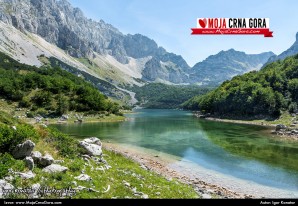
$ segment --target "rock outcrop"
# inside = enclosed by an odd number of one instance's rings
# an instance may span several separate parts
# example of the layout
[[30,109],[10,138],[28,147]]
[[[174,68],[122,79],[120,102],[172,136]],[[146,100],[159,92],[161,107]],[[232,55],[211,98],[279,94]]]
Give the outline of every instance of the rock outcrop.
[[102,146],[102,144],[99,138],[95,137],[91,137],[89,138],[85,138],[83,141],[90,144],[95,144],[101,146]]
[[[181,56],[168,52],[163,48],[158,46],[155,41],[141,34],[129,35],[125,35],[111,25],[106,23],[102,20],[98,21],[94,21],[85,17],[83,13],[79,8],[75,8],[66,0],[61,0],[57,1],[53,0],[0,0],[0,20],[15,27],[19,30],[23,32],[27,31],[40,36],[48,42],[57,46],[62,49],[71,56],[81,58],[87,58],[91,59],[98,54],[102,56],[110,55],[123,65],[127,65],[132,58],[141,62],[143,58],[148,60],[152,57],[156,58],[161,64],[159,69],[163,69],[169,81],[176,81],[173,83],[182,83],[182,79],[177,75],[190,68],[186,62]],[[142,64],[133,69],[140,71],[144,69]]]
[[35,174],[31,171],[27,172],[15,172],[14,174],[19,176],[20,178],[25,179],[31,179],[35,177],[37,175]]
[[31,156],[33,159],[35,163],[39,163],[42,157],[42,154],[38,151],[33,151],[31,154]]
[[43,172],[50,173],[58,173],[65,172],[69,169],[68,168],[57,164],[52,164],[42,169]]
[[32,157],[26,157],[25,160],[26,166],[30,169],[28,170],[33,170],[34,168],[34,161]]
[[35,143],[30,140],[28,140],[21,144],[18,144],[13,151],[12,154],[14,158],[19,159],[25,158],[26,156],[30,156],[31,153],[35,146]]
[[43,156],[42,156],[39,161],[39,164],[43,166],[47,166],[51,165],[54,161],[54,159],[51,155],[47,154]]
[[90,138],[84,139],[85,140],[79,142],[79,146],[82,147],[85,153],[91,156],[101,156],[102,154],[102,148],[100,140],[97,138],[92,137],[94,138]]

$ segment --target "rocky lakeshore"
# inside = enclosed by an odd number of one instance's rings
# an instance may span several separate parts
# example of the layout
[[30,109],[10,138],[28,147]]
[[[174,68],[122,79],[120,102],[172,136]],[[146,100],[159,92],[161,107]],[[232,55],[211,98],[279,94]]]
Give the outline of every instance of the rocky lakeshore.
[[165,177],[169,180],[177,179],[180,181],[192,186],[195,190],[202,198],[207,199],[215,198],[218,199],[240,199],[255,198],[254,196],[247,194],[241,194],[235,191],[232,191],[214,184],[210,184],[201,179],[195,178],[191,178],[175,169],[168,166],[174,161],[169,158],[162,158],[157,155],[150,155],[131,148],[124,148],[118,145],[110,143],[105,143],[104,146],[105,149],[118,153],[139,163],[142,168],[153,171]]
[[283,198],[297,198],[298,194],[297,192],[268,187],[242,180],[236,179],[216,173],[205,169],[201,167],[195,168],[195,165],[191,165],[187,168],[183,162],[176,159],[170,156],[160,156],[147,151],[141,151],[138,149],[111,143],[104,143],[104,149],[118,153],[139,163],[142,168],[153,171],[165,177],[170,181],[176,179],[193,187],[198,194],[200,196],[205,199],[236,199]]

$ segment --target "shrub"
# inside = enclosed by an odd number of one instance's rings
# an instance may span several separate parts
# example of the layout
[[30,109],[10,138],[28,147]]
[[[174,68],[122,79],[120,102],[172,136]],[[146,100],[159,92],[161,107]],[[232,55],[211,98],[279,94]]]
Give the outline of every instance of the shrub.
[[14,132],[12,128],[7,125],[0,125],[0,149],[1,153],[9,151],[12,145],[13,140],[14,136]]
[[20,160],[15,160],[10,154],[6,153],[2,154],[0,152],[0,180],[8,174],[8,169],[12,168],[13,170],[22,171],[25,169],[25,165],[24,161]]
[[28,108],[31,106],[30,100],[26,97],[23,97],[21,101],[19,103],[19,107]]
[[0,125],[0,149],[1,153],[12,151],[16,145],[21,143],[27,139],[30,139],[36,142],[37,140],[38,142],[38,136],[33,126],[24,124],[20,125],[22,124],[16,126],[16,130],[15,130],[11,127],[7,125]]
[[56,129],[48,129],[49,135],[47,141],[54,145],[54,147],[58,150],[60,155],[67,157],[76,157],[80,151],[80,150],[78,147],[76,140],[62,133]]
[[297,112],[297,107],[298,109],[297,104],[298,103],[293,102],[289,105],[289,109],[288,107],[290,113],[294,113]]

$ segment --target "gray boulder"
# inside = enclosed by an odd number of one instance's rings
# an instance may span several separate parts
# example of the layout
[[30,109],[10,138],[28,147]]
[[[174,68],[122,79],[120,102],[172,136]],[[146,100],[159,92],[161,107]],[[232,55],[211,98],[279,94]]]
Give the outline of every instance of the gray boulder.
[[31,153],[31,157],[33,158],[34,162],[39,164],[41,157],[42,159],[42,155],[39,151],[35,151]]
[[35,146],[35,143],[30,140],[28,140],[21,144],[18,144],[13,151],[12,154],[15,159],[20,159],[25,158],[25,157],[30,155]]
[[19,172],[15,172],[15,175],[17,175],[23,179],[31,179],[35,177],[36,175],[31,171],[24,173]]
[[15,187],[6,181],[1,179],[0,180],[0,198],[2,198],[7,195],[9,195],[8,190],[13,190],[14,188]]
[[39,164],[43,166],[47,166],[51,165],[54,161],[54,158],[49,154],[47,154],[42,157],[41,158]]
[[34,168],[34,161],[32,157],[26,157],[24,160],[26,164],[26,166],[30,169],[28,170],[33,170]]
[[79,142],[79,146],[83,148],[85,153],[91,156],[101,156],[102,154],[102,147],[100,142],[100,146],[98,141],[97,143],[96,141],[96,144],[91,143],[90,144],[88,140],[86,141],[84,140]]
[[287,129],[287,126],[286,126],[282,124],[278,124],[278,126],[277,124],[275,130],[278,131]]
[[92,138],[87,138],[83,140],[85,142],[91,144],[95,144],[101,146],[102,146],[102,144],[99,138],[95,137],[90,137]]
[[43,169],[42,171],[44,172],[51,173],[65,172],[69,169],[68,168],[57,164],[52,164],[44,168]]

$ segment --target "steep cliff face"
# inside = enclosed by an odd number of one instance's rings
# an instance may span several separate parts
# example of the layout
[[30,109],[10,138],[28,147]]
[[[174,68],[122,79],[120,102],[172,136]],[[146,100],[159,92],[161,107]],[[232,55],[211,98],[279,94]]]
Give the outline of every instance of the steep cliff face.
[[[72,65],[84,70],[115,85],[132,84],[140,85],[142,81],[173,83],[178,84],[195,83],[207,85],[216,83],[217,84],[238,74],[242,74],[253,69],[258,69],[274,54],[270,53],[255,55],[247,55],[242,52],[238,52],[234,50],[223,52],[212,56],[190,68],[182,56],[167,52],[164,48],[158,46],[154,40],[140,34],[130,35],[132,34],[125,35],[113,26],[102,21],[96,21],[86,18],[80,9],[72,7],[70,3],[66,0],[0,0],[0,27],[4,28],[2,37],[0,34],[0,49],[15,58],[25,63],[31,63],[38,66],[42,64],[40,63],[37,56],[43,54],[49,57],[53,56]],[[9,26],[15,27],[19,32],[11,32]]]
[[[68,1],[64,0],[0,0],[0,20],[17,28],[22,31],[27,31],[36,34],[40,36],[50,43],[54,44],[65,51],[70,55],[77,58],[94,58],[94,52],[103,55],[109,55],[113,57],[122,64],[129,64],[130,57],[136,59],[154,57],[161,62],[172,62],[176,69],[182,70],[190,68],[182,57],[168,52],[164,49],[160,47],[152,40],[145,36],[139,34],[133,35],[124,35],[117,29],[101,20],[95,21],[86,18],[80,9],[72,7]],[[171,67],[170,67],[164,72],[171,73]],[[155,80],[151,74],[148,74],[149,79]],[[140,70],[146,69],[144,68],[137,68]],[[162,69],[160,67],[154,69]]]
[[[68,1],[64,0],[57,1],[53,0],[0,0],[0,8],[1,14],[0,19],[4,22],[12,25],[22,31],[26,31],[37,34],[49,42],[56,45],[70,54],[75,57],[84,57],[89,55],[93,51],[103,54],[111,53],[118,41],[123,41],[124,35],[112,26],[102,21],[97,22],[90,20],[85,17],[80,9],[72,7]],[[125,56],[125,50],[121,50],[121,48],[117,48],[117,52],[115,51],[115,56],[119,56],[119,54]],[[122,62],[128,61],[125,59],[118,59]]]

